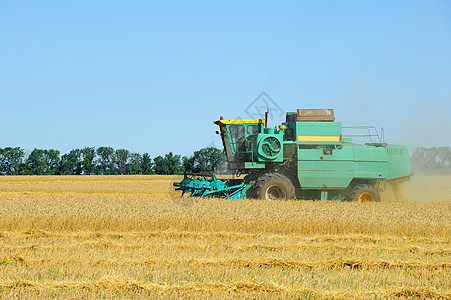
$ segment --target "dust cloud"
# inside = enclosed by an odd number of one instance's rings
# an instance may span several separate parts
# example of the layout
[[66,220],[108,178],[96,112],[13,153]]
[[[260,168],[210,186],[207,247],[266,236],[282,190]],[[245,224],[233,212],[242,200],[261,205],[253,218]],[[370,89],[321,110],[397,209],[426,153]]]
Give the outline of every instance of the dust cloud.
[[402,199],[402,197],[395,197],[392,188],[388,183],[386,189],[382,194],[382,201],[389,202],[400,202],[404,201],[421,202],[438,202],[451,201],[451,175],[419,175],[417,176],[412,176],[410,181],[402,184],[406,199]]

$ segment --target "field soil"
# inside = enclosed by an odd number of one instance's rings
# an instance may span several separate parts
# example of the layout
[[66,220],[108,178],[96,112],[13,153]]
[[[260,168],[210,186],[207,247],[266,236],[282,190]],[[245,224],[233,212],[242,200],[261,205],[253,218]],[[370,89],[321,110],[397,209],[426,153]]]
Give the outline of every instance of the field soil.
[[262,298],[269,299],[290,298],[294,299],[353,298],[451,298],[451,176],[415,176],[404,187],[406,199],[396,199],[387,188],[381,203],[362,203],[311,201],[280,201],[203,199],[183,198],[173,190],[172,183],[182,177],[156,176],[24,176],[0,177],[0,298],[156,298]]

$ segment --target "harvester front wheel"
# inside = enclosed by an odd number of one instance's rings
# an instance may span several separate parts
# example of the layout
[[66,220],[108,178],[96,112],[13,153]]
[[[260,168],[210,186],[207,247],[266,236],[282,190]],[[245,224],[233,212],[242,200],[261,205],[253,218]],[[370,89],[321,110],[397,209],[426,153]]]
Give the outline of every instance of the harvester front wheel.
[[258,178],[253,186],[253,193],[256,198],[270,200],[280,200],[295,199],[295,190],[293,185],[291,181],[286,177],[280,174],[276,173],[269,173],[263,175]]
[[379,192],[378,192],[376,188],[369,184],[360,184],[353,188],[349,195],[349,196],[348,200],[362,203],[365,202],[379,202],[381,201],[381,197]]

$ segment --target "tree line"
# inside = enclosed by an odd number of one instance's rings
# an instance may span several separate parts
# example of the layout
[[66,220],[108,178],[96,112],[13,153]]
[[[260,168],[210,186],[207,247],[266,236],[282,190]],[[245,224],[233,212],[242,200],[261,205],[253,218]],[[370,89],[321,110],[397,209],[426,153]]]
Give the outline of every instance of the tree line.
[[411,158],[412,168],[415,174],[424,174],[447,175],[451,175],[451,147],[433,147],[431,148],[419,147],[414,150]]
[[181,156],[170,152],[162,156],[158,156],[152,159],[148,153],[135,153],[125,149],[114,149],[110,147],[88,147],[72,150],[68,153],[61,155],[60,150],[35,149],[29,153],[19,147],[0,148],[0,175],[122,175],[145,174],[158,174],[165,175],[182,174],[186,172],[201,172],[210,173],[220,171],[225,162],[225,156],[222,150],[212,147],[203,148],[194,152],[192,156]]

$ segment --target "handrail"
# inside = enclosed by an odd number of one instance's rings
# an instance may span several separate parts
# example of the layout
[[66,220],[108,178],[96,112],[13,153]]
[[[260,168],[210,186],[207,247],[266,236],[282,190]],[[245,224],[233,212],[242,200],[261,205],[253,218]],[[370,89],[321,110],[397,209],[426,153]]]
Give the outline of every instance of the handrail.
[[358,129],[367,130],[369,134],[353,134],[341,135],[344,137],[367,137],[369,138],[371,143],[373,143],[373,137],[377,138],[378,142],[376,143],[383,143],[385,142],[383,126],[381,129],[381,135],[379,135],[378,130],[373,126],[342,126],[343,129]]

